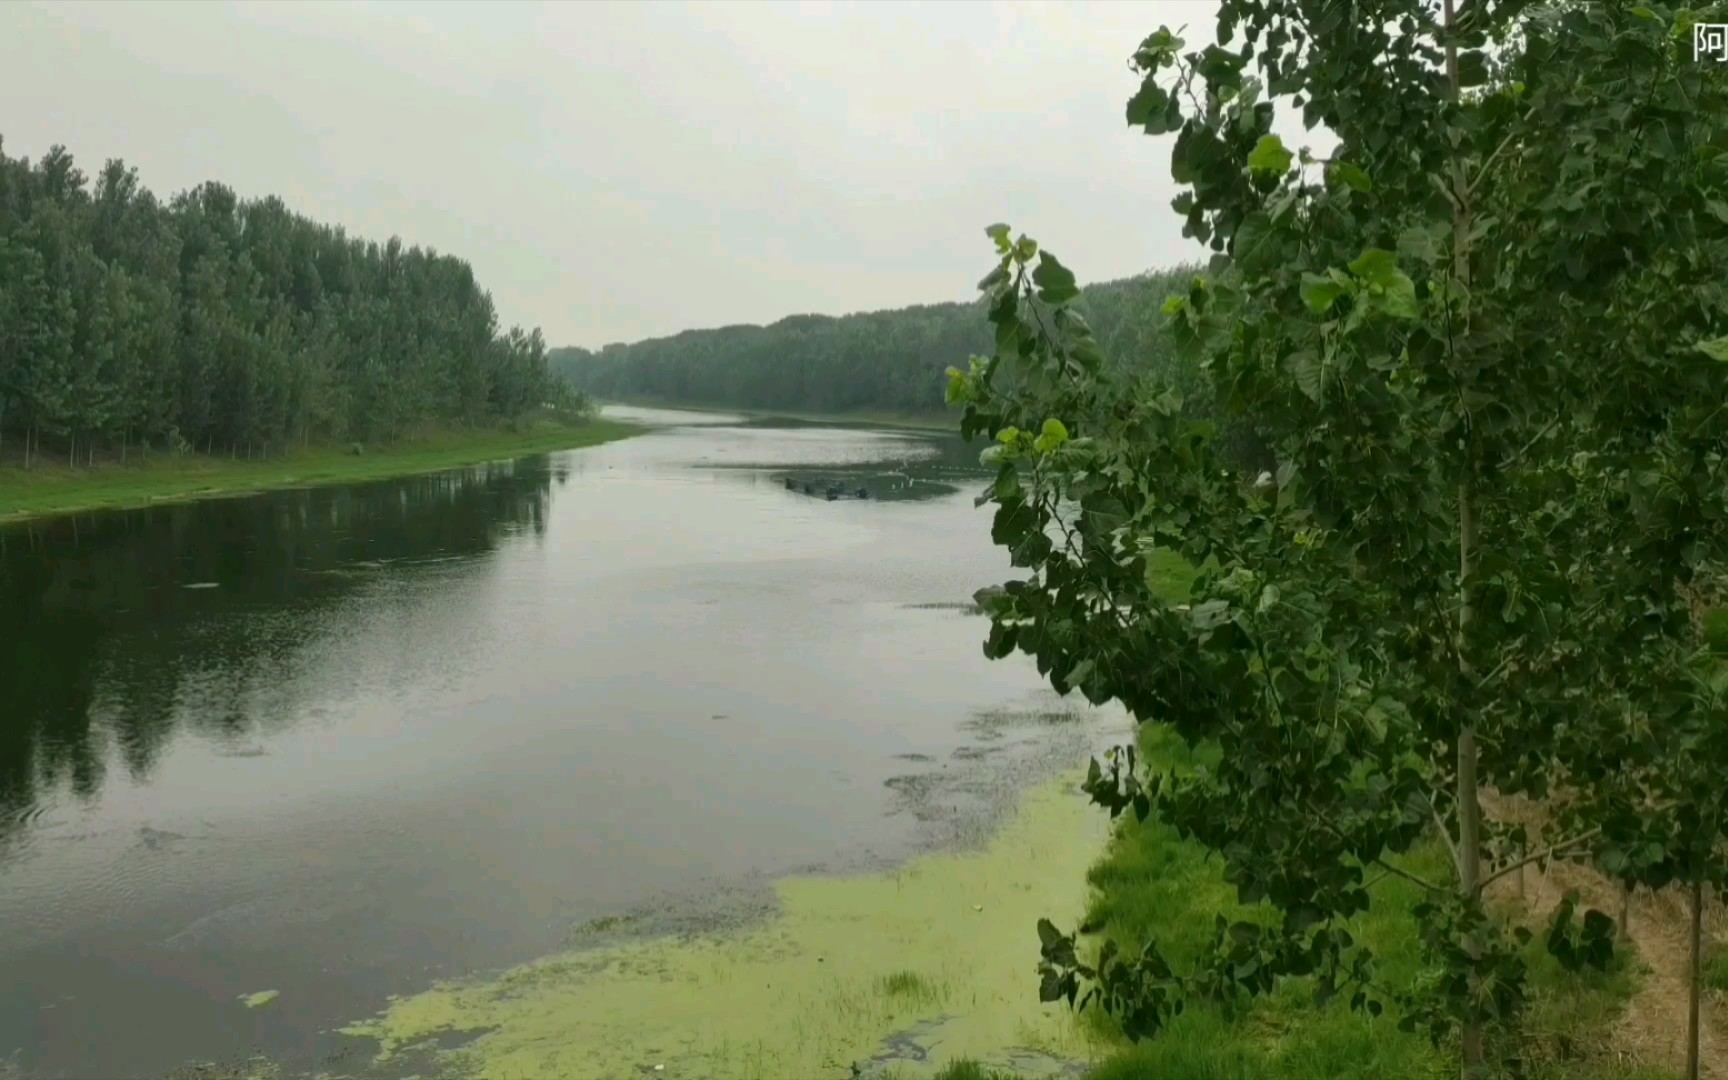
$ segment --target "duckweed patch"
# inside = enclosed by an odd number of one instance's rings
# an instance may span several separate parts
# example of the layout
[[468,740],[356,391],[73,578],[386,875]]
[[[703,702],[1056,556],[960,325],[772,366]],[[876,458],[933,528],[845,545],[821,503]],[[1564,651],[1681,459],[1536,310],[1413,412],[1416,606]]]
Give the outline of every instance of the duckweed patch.
[[716,1076],[752,1080],[797,1076],[847,1076],[898,1035],[918,1049],[914,1059],[933,1068],[955,1061],[1006,1062],[1027,1056],[1070,1061],[1088,1058],[1096,1039],[1062,1007],[1039,1003],[1033,974],[1039,949],[1033,928],[1041,915],[1076,920],[1086,905],[1086,869],[1102,849],[1109,821],[1075,793],[1072,775],[1035,788],[989,843],[979,850],[923,857],[888,875],[794,878],[778,882],[779,914],[759,925],[732,933],[633,942],[556,955],[485,980],[449,983],[392,1002],[383,1013],[343,1031],[377,1042],[379,1063],[409,1051],[424,1052],[449,1031],[489,1029],[463,1048],[434,1052],[441,1073],[475,1077],[631,1075],[663,1064],[666,1077]]
[[625,930],[638,925],[643,921],[643,916],[634,914],[612,915],[599,917],[572,928],[566,937],[571,940],[597,937]]

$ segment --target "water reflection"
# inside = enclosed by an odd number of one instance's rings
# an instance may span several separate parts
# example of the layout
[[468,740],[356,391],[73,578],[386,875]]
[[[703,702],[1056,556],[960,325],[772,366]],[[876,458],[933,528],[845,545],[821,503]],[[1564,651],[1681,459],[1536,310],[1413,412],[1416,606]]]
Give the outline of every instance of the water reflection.
[[[886,866],[951,834],[902,807],[891,782],[917,760],[948,776],[993,761],[1001,782],[969,774],[962,787],[1012,791],[1041,749],[1006,751],[963,727],[978,710],[1021,710],[1044,684],[1030,664],[990,664],[977,649],[982,626],[950,608],[1011,571],[971,499],[927,497],[985,482],[957,438],[706,416],[579,452],[418,479],[66,519],[0,529],[0,1048],[31,1076],[159,1075],[184,1063],[266,1053],[290,1075],[330,1071],[325,1058],[350,1046],[334,1029],[434,980],[517,963],[565,946],[571,928],[626,911],[664,911],[668,927],[718,926],[762,904],[767,881],[795,869]],[[784,490],[785,477],[887,476],[900,471],[913,483],[876,480],[871,501],[826,502]],[[266,988],[281,998],[255,1012],[236,1002]],[[970,803],[944,786],[939,802],[952,817]]]
[[[87,801],[97,796],[110,763],[142,782],[179,725],[187,725],[242,756],[259,717],[290,715],[292,710],[255,708],[259,697],[282,689],[281,668],[323,624],[315,615],[375,581],[393,564],[480,558],[510,534],[543,537],[550,486],[567,482],[569,466],[542,458],[348,488],[320,488],[119,513],[69,517],[0,528],[0,845],[7,845],[62,792]],[[238,612],[269,612],[269,618],[228,619]]]
[[[798,462],[795,468],[786,468],[784,461],[748,460],[704,463],[707,468],[744,470],[755,473],[795,495],[825,499],[831,489],[842,499],[857,498],[861,488],[869,499],[897,502],[930,500],[950,496],[968,486],[977,486],[983,473],[978,463],[979,444],[968,445],[950,433],[911,434],[903,429],[884,428],[881,442],[854,445],[851,456],[831,452]],[[835,427],[813,422],[779,419],[760,419],[741,425],[744,430],[801,435],[828,448],[832,446]]]

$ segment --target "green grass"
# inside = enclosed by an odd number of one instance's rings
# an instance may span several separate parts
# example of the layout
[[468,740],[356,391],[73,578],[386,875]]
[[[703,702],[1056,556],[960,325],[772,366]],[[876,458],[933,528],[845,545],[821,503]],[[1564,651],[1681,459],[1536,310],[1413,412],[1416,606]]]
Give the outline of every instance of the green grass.
[[12,460],[0,466],[0,522],[82,511],[136,507],[155,503],[239,495],[265,490],[370,481],[437,471],[491,461],[598,444],[639,433],[638,426],[603,420],[570,423],[542,418],[510,430],[498,428],[442,432],[353,454],[348,447],[311,447],[268,459],[240,460],[194,454],[175,457],[164,454],[135,455],[129,464],[101,463],[92,468],[72,467],[49,459],[28,470]]
[[[1292,979],[1267,998],[1248,1003],[1232,1021],[1211,1007],[1190,1007],[1154,1040],[1128,1044],[1111,1018],[1090,1008],[1081,1021],[1118,1047],[1090,1073],[1090,1080],[1139,1080],[1148,1076],[1190,1080],[1309,1080],[1313,1078],[1449,1078],[1458,1075],[1456,1046],[1434,1047],[1424,1036],[1399,1032],[1392,1004],[1380,1019],[1352,1012],[1342,999],[1322,1009],[1313,1002],[1311,979]],[[1206,948],[1215,915],[1266,923],[1276,919],[1269,905],[1244,907],[1224,879],[1220,861],[1155,817],[1138,824],[1128,814],[1103,857],[1088,874],[1094,895],[1083,926],[1094,949],[1107,937],[1134,954],[1152,938],[1179,970]],[[1564,972],[1546,952],[1539,934],[1527,951],[1532,995],[1519,1046],[1529,1080],[1653,1080],[1664,1075],[1613,1064],[1605,1042],[1614,1020],[1634,988],[1634,960],[1622,953],[1607,973],[1575,975]],[[1383,985],[1408,988],[1425,970],[1411,912],[1420,891],[1400,878],[1388,877],[1374,887],[1372,908],[1348,924],[1354,938],[1373,952]],[[1149,724],[1140,731],[1140,748],[1148,758],[1179,769],[1204,764],[1207,754],[1191,750],[1169,731]],[[1172,602],[1186,599],[1194,572],[1179,555],[1156,552],[1150,578]],[[1446,880],[1452,869],[1439,843],[1428,843],[1399,858],[1401,867],[1430,880]]]
[[967,1060],[960,1060],[949,1064],[937,1072],[931,1080],[1015,1080],[1008,1074],[997,1070],[989,1069],[975,1062]]
[[[1456,1076],[1456,1047],[1434,1048],[1424,1036],[1399,1032],[1391,1005],[1380,1019],[1351,1012],[1342,1000],[1321,1009],[1313,1003],[1311,979],[1292,979],[1268,998],[1249,1003],[1232,1021],[1210,1007],[1191,1007],[1154,1040],[1122,1045],[1090,1074],[1090,1080],[1118,1080],[1154,1076],[1221,1080]],[[1128,819],[1088,878],[1096,891],[1085,923],[1095,945],[1107,937],[1133,952],[1154,937],[1178,970],[1205,948],[1214,916],[1268,923],[1275,917],[1268,906],[1243,907],[1223,878],[1221,863],[1154,817],[1141,824]],[[1609,972],[1575,975],[1564,972],[1545,951],[1539,935],[1527,950],[1532,998],[1519,1047],[1529,1080],[1626,1080],[1664,1075],[1615,1065],[1608,1054],[1607,1033],[1634,988],[1633,959],[1622,954]],[[1373,888],[1373,908],[1349,922],[1351,934],[1373,952],[1383,986],[1409,987],[1425,967],[1409,910],[1421,899],[1418,889],[1399,878],[1386,878]],[[1147,757],[1181,768],[1204,761],[1166,731],[1150,726],[1142,729],[1140,744]],[[1399,858],[1400,866],[1430,880],[1445,880],[1450,871],[1446,854],[1431,842]],[[1090,1010],[1083,1021],[1108,1037],[1119,1030],[1107,1016]]]
[[1705,947],[1701,977],[1704,986],[1715,990],[1728,992],[1728,946],[1709,942]]
[[877,990],[886,996],[917,1004],[941,1003],[945,996],[944,988],[926,977],[911,971],[899,971],[877,979]]
[[[1252,1003],[1234,1022],[1210,1008],[1191,1007],[1156,1039],[1123,1047],[1091,1074],[1097,1080],[1164,1075],[1201,1078],[1432,1077],[1455,1075],[1456,1067],[1421,1038],[1399,1032],[1390,1014],[1375,1020],[1352,1012],[1342,1003],[1316,1008],[1309,980],[1290,980],[1268,999]],[[1244,907],[1236,903],[1235,890],[1223,880],[1221,864],[1196,843],[1180,839],[1172,828],[1153,817],[1141,824],[1128,820],[1088,878],[1096,891],[1084,926],[1134,952],[1152,938],[1179,969],[1198,956],[1209,941],[1214,915],[1265,923],[1273,918],[1269,906]],[[1418,899],[1417,889],[1398,878],[1388,878],[1375,887],[1374,908],[1351,922],[1350,932],[1376,955],[1379,972],[1395,984],[1408,983],[1422,967],[1407,911]],[[1150,758],[1179,766],[1200,763],[1175,737],[1155,727],[1142,729],[1141,748]],[[1444,854],[1429,847],[1404,858],[1400,864],[1417,875],[1440,877],[1444,872]],[[1087,1021],[1102,1033],[1115,1031],[1107,1015],[1089,1012]]]

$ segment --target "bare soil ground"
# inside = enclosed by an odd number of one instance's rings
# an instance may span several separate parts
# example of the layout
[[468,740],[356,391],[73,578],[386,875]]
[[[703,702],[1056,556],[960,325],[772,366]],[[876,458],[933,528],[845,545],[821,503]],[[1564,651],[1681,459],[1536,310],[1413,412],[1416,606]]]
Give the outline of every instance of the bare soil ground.
[[[1670,889],[1660,893],[1636,892],[1627,913],[1627,935],[1647,971],[1612,1034],[1612,1050],[1628,1065],[1652,1066],[1680,1071],[1684,1068],[1689,966],[1689,904],[1682,890]],[[1621,887],[1591,867],[1577,862],[1551,862],[1544,872],[1532,865],[1506,876],[1493,883],[1490,891],[1499,899],[1521,900],[1535,920],[1545,920],[1569,890],[1577,890],[1583,903],[1618,919],[1623,904]],[[1711,1080],[1728,1080],[1728,1004],[1720,993],[1706,990],[1700,1016],[1700,1075]],[[1543,814],[1525,801],[1483,793],[1484,813],[1497,819],[1540,826]],[[1719,941],[1728,940],[1728,911],[1718,899],[1706,901],[1705,933]]]

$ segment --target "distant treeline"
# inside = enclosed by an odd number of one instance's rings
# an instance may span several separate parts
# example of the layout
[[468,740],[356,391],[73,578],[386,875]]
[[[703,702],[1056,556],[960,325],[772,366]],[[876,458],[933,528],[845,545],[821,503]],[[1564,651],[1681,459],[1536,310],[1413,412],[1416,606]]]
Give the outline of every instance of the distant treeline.
[[[611,344],[596,352],[581,348],[556,348],[549,354],[553,371],[568,378],[575,387],[602,399],[658,399],[678,403],[794,411],[935,414],[944,412],[944,371],[950,366],[965,367],[969,355],[989,355],[994,349],[982,302],[927,305],[837,317],[798,314],[767,326],[745,325],[689,332],[630,344]],[[1185,290],[1196,268],[1183,267],[1085,287],[1082,308],[1107,357],[1120,368],[1173,375],[1179,383],[1199,384],[1174,370],[1174,350],[1159,309],[1169,294]]]
[[380,246],[299,216],[274,197],[250,201],[213,182],[160,202],[120,160],[108,161],[92,187],[62,146],[35,162],[7,158],[0,146],[0,448],[8,458],[51,451],[78,460],[144,443],[163,448],[257,455],[317,441],[386,441],[423,426],[487,423],[512,418],[569,389],[549,375],[541,333],[501,332],[492,302],[463,260],[392,240]]

